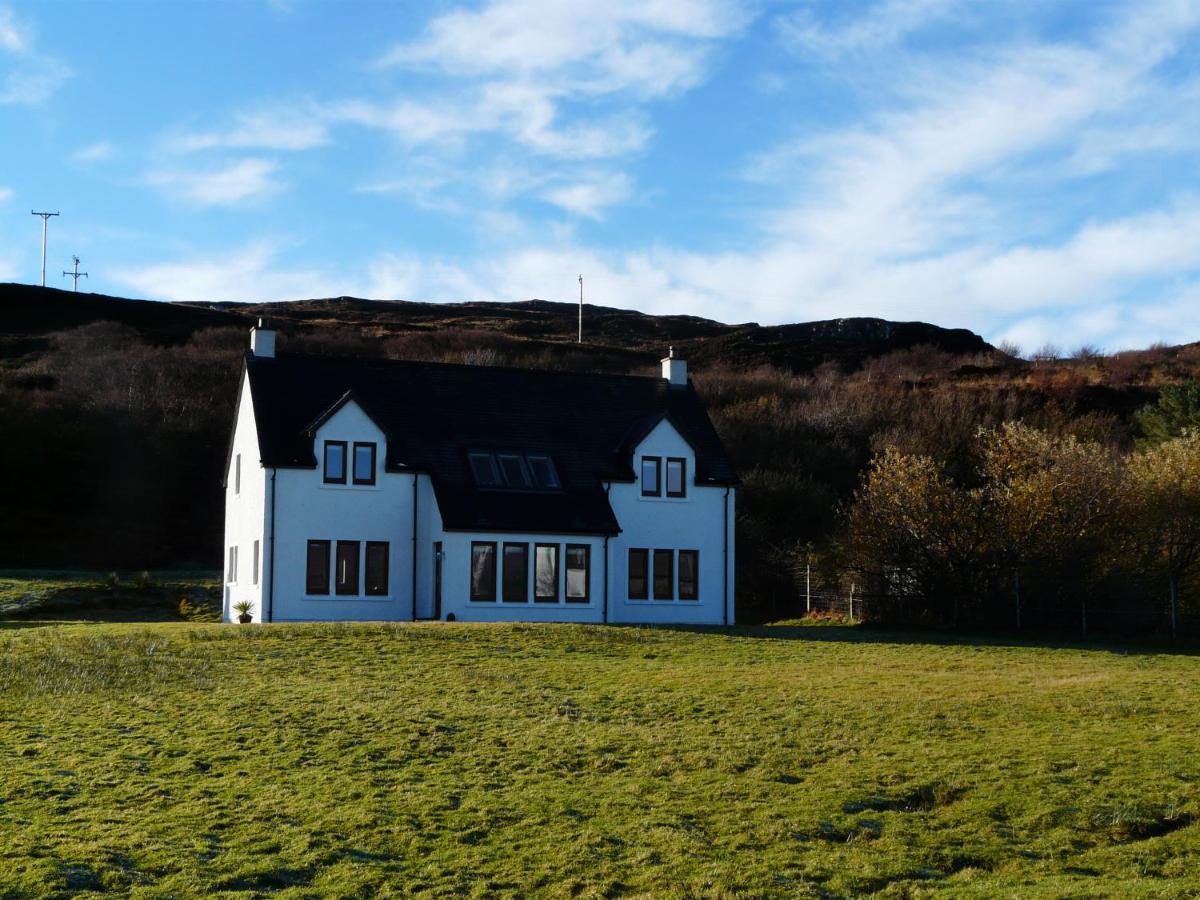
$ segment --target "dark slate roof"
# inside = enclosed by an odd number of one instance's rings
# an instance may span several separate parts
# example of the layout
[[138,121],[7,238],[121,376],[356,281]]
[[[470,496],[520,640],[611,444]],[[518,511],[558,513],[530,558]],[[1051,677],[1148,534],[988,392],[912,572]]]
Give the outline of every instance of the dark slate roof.
[[[274,358],[246,357],[263,465],[281,467],[316,467],[313,435],[320,422],[353,398],[387,435],[385,466],[390,471],[416,470],[430,475],[446,529],[611,534],[620,531],[600,481],[633,481],[632,452],[635,444],[666,417],[696,452],[695,484],[736,485],[736,473],[693,387],[671,388],[664,379],[387,360],[362,360],[280,353]],[[465,456],[472,449],[491,451],[547,452],[555,462],[564,490],[555,492],[478,489]]]

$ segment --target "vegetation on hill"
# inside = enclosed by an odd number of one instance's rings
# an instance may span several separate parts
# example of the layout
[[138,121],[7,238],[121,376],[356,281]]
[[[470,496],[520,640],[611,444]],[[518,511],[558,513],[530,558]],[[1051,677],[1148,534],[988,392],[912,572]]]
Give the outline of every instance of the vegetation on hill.
[[0,628],[0,895],[27,897],[136,893],[140,896],[370,895],[847,897],[879,892],[886,896],[1192,896],[1200,891],[1200,790],[1194,774],[1200,660],[1190,655],[968,642],[829,627],[772,627],[728,632],[565,626],[440,625],[274,626],[120,625]]

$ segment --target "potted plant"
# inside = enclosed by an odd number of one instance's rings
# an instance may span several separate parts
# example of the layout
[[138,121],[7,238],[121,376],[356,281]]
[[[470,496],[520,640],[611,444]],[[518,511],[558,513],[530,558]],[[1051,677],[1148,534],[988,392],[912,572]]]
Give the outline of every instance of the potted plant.
[[252,615],[253,605],[251,602],[243,600],[233,604],[233,609],[239,614],[238,619],[240,623],[245,624],[252,622]]

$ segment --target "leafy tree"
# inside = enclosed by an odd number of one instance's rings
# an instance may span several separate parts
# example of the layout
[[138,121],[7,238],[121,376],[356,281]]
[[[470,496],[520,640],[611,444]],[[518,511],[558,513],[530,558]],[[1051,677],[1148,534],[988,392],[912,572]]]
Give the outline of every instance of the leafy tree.
[[1141,446],[1152,446],[1181,436],[1186,430],[1200,428],[1200,380],[1192,380],[1179,384],[1171,385],[1163,389],[1157,401],[1141,409],[1135,416],[1135,422],[1142,437]]

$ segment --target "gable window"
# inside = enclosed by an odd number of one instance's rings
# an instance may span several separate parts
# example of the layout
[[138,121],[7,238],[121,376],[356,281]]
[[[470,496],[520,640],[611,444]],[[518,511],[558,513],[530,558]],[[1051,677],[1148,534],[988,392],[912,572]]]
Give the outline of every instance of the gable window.
[[653,553],[653,595],[655,600],[670,600],[674,598],[674,583],[673,562],[674,552],[670,550],[655,549]]
[[235,456],[235,494],[240,494],[241,470],[241,455],[240,453]]
[[678,596],[680,600],[698,600],[698,550],[680,550],[678,557]]
[[535,553],[534,598],[536,602],[557,602],[559,597],[559,587],[558,562],[559,548],[557,544],[535,544]]
[[513,543],[505,542],[503,549],[503,588],[502,599],[506,602],[528,602],[528,543]]
[[367,541],[365,547],[365,593],[369,596],[386,596],[388,592],[389,542]]
[[470,600],[475,601],[496,601],[496,573],[497,565],[496,554],[497,546],[495,542],[471,542],[471,591]]
[[561,483],[558,477],[553,461],[549,456],[541,454],[528,454],[526,460],[533,484],[536,488],[549,489],[557,489],[561,487]]
[[227,572],[227,583],[237,583],[237,577],[238,547],[235,545],[230,547],[229,546]]
[[590,564],[590,546],[569,544],[566,547],[566,602],[587,603],[589,598]]
[[329,595],[329,579],[331,543],[327,540],[309,540],[307,546],[306,593],[312,595]]
[[529,474],[523,457],[517,454],[503,454],[497,454],[497,459],[506,484],[513,488],[528,488],[530,484]]
[[347,441],[326,441],[324,445],[324,484],[346,484],[346,467]]
[[338,540],[336,546],[335,592],[339,595],[359,595],[359,541],[344,541]]
[[254,540],[252,548],[252,571],[251,573],[253,585],[258,585],[259,581],[260,551],[260,544],[258,540]]
[[666,497],[686,497],[686,458],[668,458],[666,462]]
[[645,497],[656,497],[661,496],[661,457],[655,456],[644,456],[641,460],[641,495]]
[[372,442],[355,442],[353,446],[353,484],[358,485],[372,485],[376,483],[376,444]]
[[648,563],[649,551],[644,548],[630,548],[628,555],[628,599],[648,600]]
[[474,479],[477,485],[483,487],[491,487],[500,486],[501,482],[495,459],[490,453],[480,452],[469,452],[468,457]]

